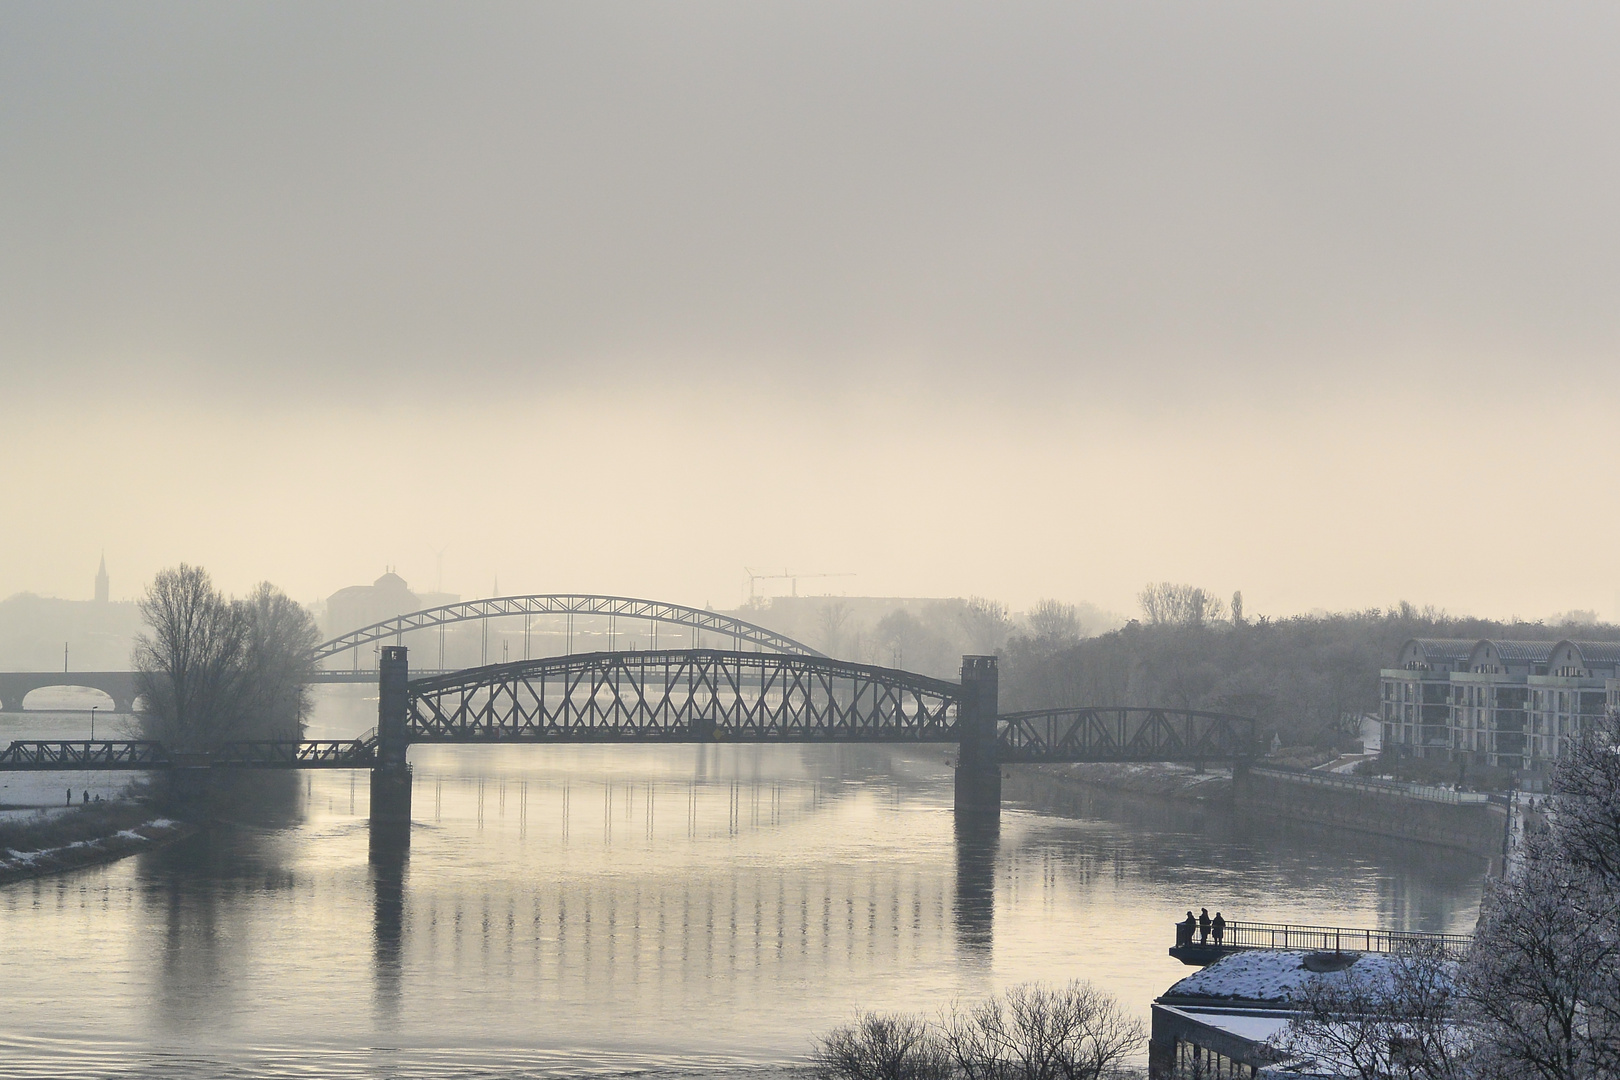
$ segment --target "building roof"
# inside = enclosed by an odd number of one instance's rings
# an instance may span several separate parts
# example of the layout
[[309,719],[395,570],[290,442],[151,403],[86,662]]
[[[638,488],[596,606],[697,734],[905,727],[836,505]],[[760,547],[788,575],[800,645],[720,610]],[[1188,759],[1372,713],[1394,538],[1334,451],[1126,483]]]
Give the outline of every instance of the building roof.
[[[1227,1002],[1277,1006],[1300,1001],[1307,985],[1318,980],[1345,979],[1343,971],[1315,972],[1306,967],[1306,959],[1313,954],[1302,951],[1247,950],[1233,953],[1174,984],[1162,997],[1169,1002]],[[1380,954],[1361,954],[1344,970],[1355,970],[1359,978],[1392,981],[1398,958]]]
[[1573,646],[1588,664],[1620,664],[1620,642],[1602,641],[1571,641],[1566,642]]
[[1504,660],[1512,660],[1536,663],[1546,662],[1557,643],[1552,641],[1527,641],[1482,639],[1478,645],[1489,645],[1494,648],[1498,657]]
[[1476,643],[1474,639],[1445,639],[1413,638],[1402,646],[1401,652],[1405,652],[1408,647],[1415,645],[1420,648],[1424,656],[1431,659],[1450,660],[1462,660],[1467,658]]

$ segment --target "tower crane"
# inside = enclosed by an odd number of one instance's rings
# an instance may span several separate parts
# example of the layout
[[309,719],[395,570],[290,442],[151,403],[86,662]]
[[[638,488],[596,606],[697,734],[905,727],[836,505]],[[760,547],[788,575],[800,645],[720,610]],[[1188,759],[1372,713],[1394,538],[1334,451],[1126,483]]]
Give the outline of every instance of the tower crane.
[[781,573],[768,573],[758,572],[751,568],[745,567],[745,571],[749,579],[749,601],[756,600],[756,583],[761,580],[788,579],[792,584],[792,596],[797,597],[797,584],[800,579],[843,577],[856,576],[853,572],[828,573],[793,573],[784,569]]

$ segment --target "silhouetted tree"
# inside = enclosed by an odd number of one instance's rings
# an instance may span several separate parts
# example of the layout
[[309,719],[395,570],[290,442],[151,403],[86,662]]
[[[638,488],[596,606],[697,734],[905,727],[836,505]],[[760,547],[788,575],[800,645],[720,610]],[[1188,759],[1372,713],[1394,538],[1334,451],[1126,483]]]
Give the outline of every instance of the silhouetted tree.
[[302,738],[310,697],[310,687],[316,667],[311,654],[322,638],[310,612],[270,583],[261,583],[240,606],[246,626],[244,661],[246,726],[259,738]]
[[1012,624],[1006,604],[978,596],[971,596],[958,614],[971,648],[977,653],[983,655],[996,653],[1002,648],[1011,632]]
[[149,630],[136,639],[133,656],[138,694],[146,700],[141,722],[146,735],[181,751],[204,751],[234,736],[241,721],[245,686],[243,662],[247,627],[240,609],[217,590],[204,569],[184,564],[158,573],[138,605]]
[[182,752],[202,752],[236,739],[300,738],[314,665],[310,655],[320,636],[309,613],[273,586],[263,583],[244,601],[231,600],[214,587],[206,571],[185,564],[158,573],[139,605],[148,630],[136,640],[133,657],[138,692],[147,705],[140,719],[144,734]]

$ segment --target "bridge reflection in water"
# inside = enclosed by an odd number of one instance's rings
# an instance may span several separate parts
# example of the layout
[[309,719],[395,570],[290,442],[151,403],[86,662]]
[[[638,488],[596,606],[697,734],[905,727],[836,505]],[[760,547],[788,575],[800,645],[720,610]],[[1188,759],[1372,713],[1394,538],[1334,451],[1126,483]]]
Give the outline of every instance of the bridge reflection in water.
[[[721,1076],[725,1062],[768,1063],[802,1054],[812,1034],[847,1019],[854,1006],[932,1011],[1014,980],[1093,977],[1142,1014],[1181,966],[1164,955],[1166,921],[1196,899],[1237,917],[1302,923],[1330,908],[1357,922],[1442,930],[1472,921],[1480,868],[1473,859],[1375,857],[1355,839],[1235,832],[1213,808],[1199,833],[1181,823],[1007,814],[997,834],[955,817],[944,747],[683,745],[638,746],[417,746],[411,848],[368,845],[366,777],[332,772],[256,774],[303,792],[298,813],[227,828],[121,864],[0,890],[13,982],[0,990],[10,1029],[34,1039],[63,1031],[93,1032],[107,1043],[72,1048],[87,1075],[145,1064],[154,1075],[450,1076],[659,1069]],[[8,1076],[44,1076],[51,1054],[7,1042]],[[348,718],[321,730],[339,736],[370,722],[356,694]],[[331,1047],[392,1047],[338,1060]],[[72,993],[40,995],[41,980],[72,987]]]
[[[678,754],[691,771],[684,777],[649,768],[655,751],[632,752],[632,780],[612,777],[625,749],[570,748],[555,762],[556,750],[426,749],[416,771],[414,838],[373,827],[369,863],[372,899],[373,1009],[379,1031],[401,1029],[404,980],[455,979],[469,953],[522,957],[515,997],[567,994],[589,972],[594,992],[658,1001],[690,982],[727,986],[742,1008],[750,986],[780,980],[787,972],[855,969],[905,971],[938,967],[945,956],[967,969],[988,969],[992,952],[999,827],[994,819],[961,818],[941,835],[940,825],[951,811],[939,798],[947,767],[937,754],[921,760],[930,781],[918,785],[889,778],[890,756],[879,750],[835,750],[831,776],[745,778],[760,752],[751,748],[696,747]],[[800,754],[785,747],[764,751],[774,773]],[[437,870],[441,862],[458,865],[452,887]],[[436,869],[412,877],[412,862]],[[908,818],[924,827],[892,827]],[[480,839],[469,851],[467,832]]]

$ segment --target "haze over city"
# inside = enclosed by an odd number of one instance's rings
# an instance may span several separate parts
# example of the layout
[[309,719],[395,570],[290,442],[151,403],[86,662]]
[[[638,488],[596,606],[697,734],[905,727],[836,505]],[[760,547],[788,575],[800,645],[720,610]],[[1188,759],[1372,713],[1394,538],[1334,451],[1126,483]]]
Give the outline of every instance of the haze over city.
[[583,1080],[1614,1080],[1620,1069],[1620,487],[1611,465],[1620,392],[1620,5],[1447,0],[937,0],[472,0],[0,0],[0,1074],[12,1078]]
[[1602,570],[1616,481],[1600,466],[1617,397],[1617,171],[1616,13],[1603,5],[744,5],[216,6],[159,3],[116,8],[9,4],[0,64],[0,355],[9,429],[4,503],[33,526],[7,535],[0,591],[79,596],[103,548],[122,597],[179,560],[206,565],[231,592],[267,577],[307,600],[394,566],[416,586],[461,592],[588,589],[732,606],[745,590],[744,566],[857,573],[827,588],[871,595],[991,595],[1021,608],[1048,594],[1130,613],[1145,581],[1191,580],[1271,614],[1413,602],[1497,617],[1613,607],[1620,578]]

